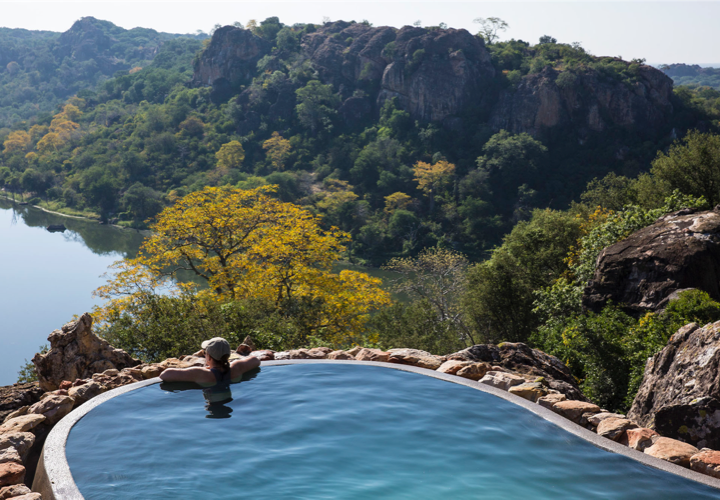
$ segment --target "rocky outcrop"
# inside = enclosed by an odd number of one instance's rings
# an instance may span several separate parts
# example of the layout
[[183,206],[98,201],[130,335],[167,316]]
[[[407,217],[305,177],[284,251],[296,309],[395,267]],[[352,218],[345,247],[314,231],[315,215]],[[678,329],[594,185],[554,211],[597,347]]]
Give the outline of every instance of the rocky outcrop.
[[634,233],[624,240],[606,248],[599,255],[594,276],[583,292],[583,307],[598,312],[610,301],[621,305],[629,312],[638,314],[663,307],[670,295],[680,290],[694,288],[705,291],[715,300],[720,300],[720,208],[710,211],[698,212],[692,209],[686,209],[663,216],[653,224]]
[[507,370],[531,379],[542,377],[546,380],[548,387],[564,394],[570,399],[579,400],[586,400],[569,370],[559,359],[532,348],[523,343],[511,343],[507,342],[499,345],[479,344],[447,356],[447,360],[470,361],[482,361],[494,366],[499,366]]
[[209,44],[195,64],[193,82],[197,85],[211,85],[215,93],[232,93],[239,85],[249,83],[256,75],[258,61],[270,52],[271,46],[269,42],[252,34],[251,31],[231,26],[226,26],[216,30]]
[[699,447],[720,448],[720,366],[720,321],[701,328],[693,323],[685,326],[673,335],[665,348],[647,362],[644,377],[628,416],[635,421],[658,432],[664,436],[681,440]]
[[[654,137],[666,126],[667,120],[672,114],[672,80],[656,69],[645,65],[636,65],[635,80],[625,82],[612,78],[606,78],[598,71],[590,67],[569,71],[560,72],[548,66],[539,73],[525,76],[516,88],[503,91],[489,121],[495,130],[504,129],[514,133],[526,132],[540,138],[571,132],[581,144],[593,133],[602,132],[609,128],[619,128],[648,137]],[[630,63],[616,59],[612,62],[630,67]]]
[[86,378],[109,369],[121,369],[138,365],[140,361],[132,358],[123,350],[114,348],[104,340],[96,336],[91,330],[92,317],[86,312],[78,320],[64,325],[62,329],[53,331],[49,336],[50,350],[45,354],[36,354],[33,360],[37,372],[40,388],[44,391],[52,391],[58,389],[62,381],[73,381]]

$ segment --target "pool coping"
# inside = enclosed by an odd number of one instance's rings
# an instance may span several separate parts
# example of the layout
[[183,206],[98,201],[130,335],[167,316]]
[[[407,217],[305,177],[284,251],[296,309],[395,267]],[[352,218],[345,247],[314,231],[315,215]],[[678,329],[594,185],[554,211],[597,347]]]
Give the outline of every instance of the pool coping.
[[[276,366],[298,364],[327,364],[373,366],[409,372],[427,376],[476,389],[508,401],[524,408],[570,433],[587,441],[601,449],[628,457],[647,466],[680,476],[716,489],[720,489],[720,479],[702,474],[654,457],[612,441],[584,428],[540,405],[500,389],[461,377],[414,366],[382,362],[363,361],[351,360],[303,359],[301,360],[287,360],[265,361],[260,366]],[[94,408],[106,401],[120,395],[134,390],[161,382],[160,378],[153,378],[117,388],[97,396],[74,410],[62,419],[50,432],[42,450],[32,490],[41,493],[44,500],[84,500],[72,476],[65,452],[68,436],[73,426]]]

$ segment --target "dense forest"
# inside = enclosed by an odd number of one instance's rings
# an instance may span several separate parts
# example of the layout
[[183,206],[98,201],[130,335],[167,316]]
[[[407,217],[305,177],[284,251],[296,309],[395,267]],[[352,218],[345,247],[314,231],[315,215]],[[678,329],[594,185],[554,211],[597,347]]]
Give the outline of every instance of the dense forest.
[[[720,92],[706,85],[673,87],[672,79],[641,61],[592,56],[583,47],[544,36],[535,44],[520,40],[499,41],[492,21],[478,35],[441,26],[390,28],[350,22],[286,26],[277,18],[218,28],[211,37],[166,35],[149,30],[123,30],[108,23],[85,17],[64,34],[0,30],[2,73],[0,184],[7,194],[65,213],[81,214],[129,227],[147,227],[167,207],[192,206],[189,200],[212,196],[212,207],[222,208],[224,196],[254,197],[276,210],[317,222],[307,234],[340,234],[323,255],[325,268],[337,257],[388,268],[404,278],[393,286],[410,300],[390,303],[357,275],[334,278],[318,274],[318,266],[303,264],[313,283],[353,279],[362,319],[329,327],[317,319],[337,307],[339,294],[302,295],[238,294],[234,284],[213,299],[184,289],[171,296],[142,291],[106,317],[99,330],[115,345],[150,360],[185,353],[205,331],[236,341],[251,333],[260,347],[280,349],[323,344],[415,347],[442,354],[479,342],[525,341],[561,358],[574,372],[587,395],[608,409],[626,409],[637,388],[645,361],[682,322],[720,320],[720,305],[701,292],[685,296],[664,313],[638,317],[613,304],[597,314],[582,310],[581,297],[601,250],[670,211],[689,206],[704,208],[718,203],[720,143]],[[268,272],[268,244],[257,244],[256,277]],[[148,278],[139,266],[114,287]],[[277,238],[293,236],[292,225],[274,230]],[[288,256],[299,247],[287,242]]]
[[681,85],[697,87],[711,87],[716,90],[720,90],[720,68],[702,67],[698,65],[676,64],[671,64],[659,67],[662,71],[673,79],[676,85]]

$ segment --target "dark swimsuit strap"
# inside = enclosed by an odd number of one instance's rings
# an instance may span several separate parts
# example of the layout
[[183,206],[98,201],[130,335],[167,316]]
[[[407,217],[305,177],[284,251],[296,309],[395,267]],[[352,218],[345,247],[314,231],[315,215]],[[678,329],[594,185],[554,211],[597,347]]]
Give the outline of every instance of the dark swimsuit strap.
[[230,379],[230,372],[229,370],[223,374],[219,369],[215,368],[210,368],[211,373],[212,372],[216,379],[216,383],[220,383],[224,381],[226,381]]

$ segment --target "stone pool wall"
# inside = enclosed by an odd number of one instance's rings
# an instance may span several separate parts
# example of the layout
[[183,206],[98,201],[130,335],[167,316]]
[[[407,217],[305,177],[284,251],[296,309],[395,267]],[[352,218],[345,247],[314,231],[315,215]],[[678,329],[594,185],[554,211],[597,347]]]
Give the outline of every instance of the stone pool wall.
[[[650,455],[716,478],[720,478],[720,452],[708,449],[700,450],[686,443],[658,435],[655,431],[640,426],[623,415],[611,413],[586,400],[572,378],[567,368],[557,359],[520,343],[506,343],[498,345],[479,345],[445,356],[439,356],[415,349],[392,349],[388,351],[358,347],[348,350],[335,350],[325,347],[277,352],[266,350],[255,350],[249,338],[237,348],[232,357],[255,356],[262,361],[316,359],[365,361],[409,365],[460,377],[506,391],[549,409],[561,416],[603,437]],[[39,500],[41,495],[30,490],[26,485],[31,483],[44,441],[52,427],[73,409],[102,393],[132,383],[153,378],[169,367],[205,366],[204,354],[200,351],[193,354],[165,360],[154,364],[133,363],[121,369],[112,368],[73,380],[63,380],[46,371],[44,375],[47,384],[54,384],[58,389],[43,392],[37,384],[14,385],[4,389],[15,389],[15,397],[6,398],[9,402],[0,408],[5,415],[0,428],[0,499]],[[48,356],[72,360],[78,340],[88,343],[91,322],[84,316],[50,335],[55,342]],[[66,364],[59,372],[61,377],[78,370]],[[127,359],[114,350],[114,359],[122,359],[119,363],[128,364]],[[86,363],[84,356],[78,363]]]

